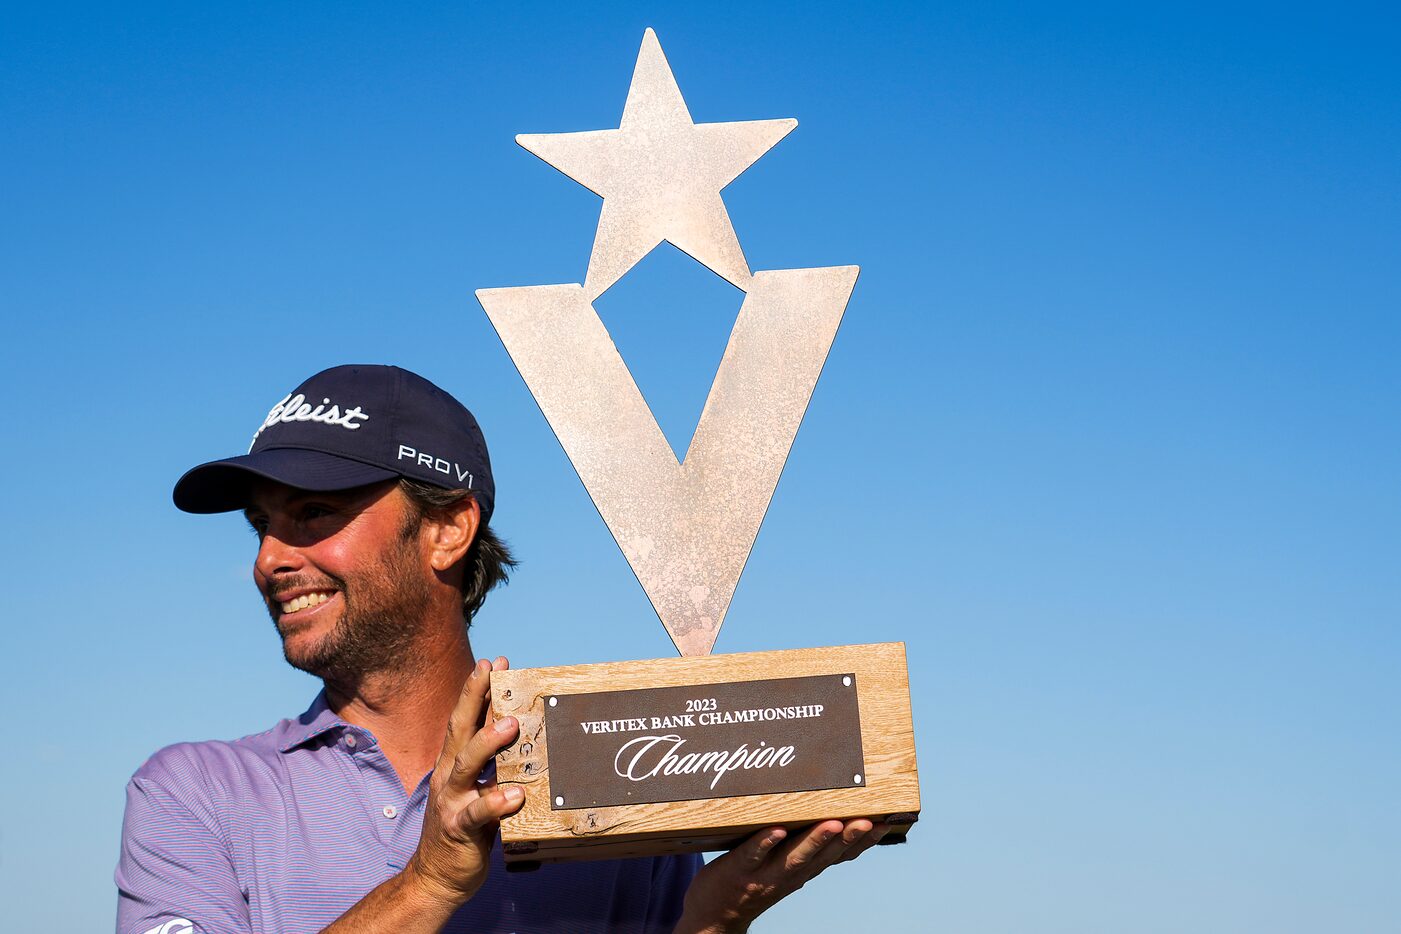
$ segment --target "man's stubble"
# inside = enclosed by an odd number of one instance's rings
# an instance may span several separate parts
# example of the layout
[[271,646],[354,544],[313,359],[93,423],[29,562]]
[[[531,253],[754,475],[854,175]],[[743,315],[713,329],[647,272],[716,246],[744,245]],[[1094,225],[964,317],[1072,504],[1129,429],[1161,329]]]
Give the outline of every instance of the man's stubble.
[[[414,671],[422,666],[419,635],[427,621],[431,592],[413,548],[417,522],[396,537],[395,546],[352,577],[340,578],[325,572],[325,577],[341,595],[342,611],[332,630],[307,650],[294,652],[290,640],[283,634],[284,657],[290,665],[335,685],[351,688],[368,675]],[[325,583],[309,579],[285,582],[284,589],[319,586]],[[268,606],[275,624],[278,617],[276,607]]]

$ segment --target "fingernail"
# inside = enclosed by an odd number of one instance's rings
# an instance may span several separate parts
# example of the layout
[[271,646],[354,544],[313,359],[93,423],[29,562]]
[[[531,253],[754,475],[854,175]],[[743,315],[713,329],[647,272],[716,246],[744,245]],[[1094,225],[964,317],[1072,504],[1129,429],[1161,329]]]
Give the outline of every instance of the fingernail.
[[524,796],[524,790],[517,786],[509,786],[503,790],[505,796],[508,801],[513,803],[522,800]]
[[494,725],[494,730],[501,734],[508,734],[516,728],[516,721],[514,717],[507,716],[497,720]]

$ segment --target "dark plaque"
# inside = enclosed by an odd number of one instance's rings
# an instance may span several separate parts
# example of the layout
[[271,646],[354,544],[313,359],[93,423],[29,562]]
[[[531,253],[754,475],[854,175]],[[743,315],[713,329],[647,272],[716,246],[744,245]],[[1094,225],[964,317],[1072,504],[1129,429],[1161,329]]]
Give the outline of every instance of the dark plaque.
[[551,806],[553,810],[821,790],[863,786],[865,775],[855,675],[849,673],[803,677],[552,696],[545,703],[545,727],[550,753]]

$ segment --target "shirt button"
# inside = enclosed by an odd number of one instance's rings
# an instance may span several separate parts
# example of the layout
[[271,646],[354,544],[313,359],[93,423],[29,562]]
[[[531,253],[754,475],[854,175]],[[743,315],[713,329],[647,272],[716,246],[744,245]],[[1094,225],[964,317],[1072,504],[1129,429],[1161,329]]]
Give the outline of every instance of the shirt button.
[[358,742],[356,736],[352,734],[348,734],[345,739],[345,744],[352,749],[356,748]]
[[397,813],[397,809],[391,805],[387,805],[381,810],[385,818],[392,819],[396,817]]

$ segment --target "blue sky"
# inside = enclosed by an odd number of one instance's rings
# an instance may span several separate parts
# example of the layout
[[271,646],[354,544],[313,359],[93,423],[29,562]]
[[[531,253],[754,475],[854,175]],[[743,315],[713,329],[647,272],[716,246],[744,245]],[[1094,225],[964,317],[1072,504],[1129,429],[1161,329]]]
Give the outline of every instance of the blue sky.
[[[894,640],[908,642],[925,815],[907,847],[883,849],[803,890],[761,930],[1389,932],[1401,917],[1401,678],[1401,371],[1401,32],[1386,6],[905,4],[648,4],[34,6],[7,10],[0,36],[0,387],[8,404],[4,494],[6,590],[0,700],[10,712],[0,825],[0,892],[16,930],[108,927],[124,783],[148,754],[170,741],[243,735],[304,709],[316,684],[285,666],[248,577],[254,542],[236,519],[178,514],[168,491],[188,465],[241,450],[268,407],[310,372],[342,362],[396,362],[439,382],[474,408],[491,442],[499,493],[495,523],[524,559],[514,583],[491,599],[473,634],[477,649],[530,665],[665,656],[671,645],[478,305],[475,288],[582,280],[599,199],[514,145],[514,134],[616,127],[643,28],[654,26],[697,121],[798,117],[799,127],[724,193],[753,268],[861,264],[863,273],[719,640],[721,652]],[[597,306],[674,446],[691,433],[742,296],[713,274],[664,245],[604,296]]]

